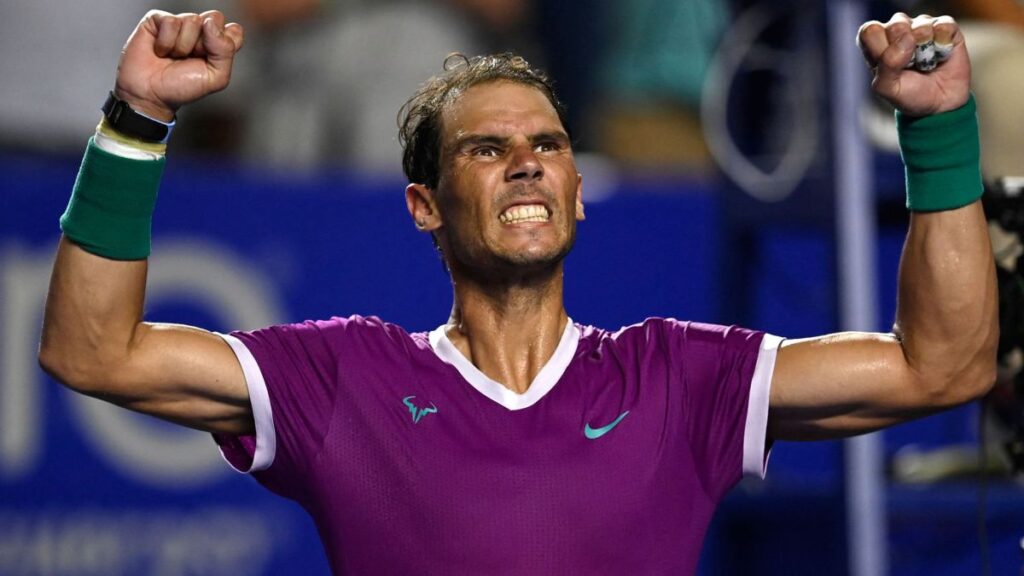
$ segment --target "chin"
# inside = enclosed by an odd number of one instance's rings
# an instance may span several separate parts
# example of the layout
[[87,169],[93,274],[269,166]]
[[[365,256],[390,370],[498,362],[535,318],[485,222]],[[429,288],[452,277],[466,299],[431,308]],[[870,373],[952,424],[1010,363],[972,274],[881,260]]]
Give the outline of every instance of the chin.
[[[547,238],[545,242],[538,239],[522,242],[494,241],[477,244],[473,250],[460,249],[458,242],[449,244],[450,249],[443,250],[454,262],[449,261],[459,273],[483,279],[495,280],[545,276],[557,271],[574,244],[575,234],[571,233],[564,239]],[[460,246],[469,247],[468,243]]]
[[536,246],[532,246],[524,250],[511,251],[499,256],[501,260],[518,270],[534,270],[539,271],[559,265],[571,250],[572,242],[570,241],[561,246],[543,248]]

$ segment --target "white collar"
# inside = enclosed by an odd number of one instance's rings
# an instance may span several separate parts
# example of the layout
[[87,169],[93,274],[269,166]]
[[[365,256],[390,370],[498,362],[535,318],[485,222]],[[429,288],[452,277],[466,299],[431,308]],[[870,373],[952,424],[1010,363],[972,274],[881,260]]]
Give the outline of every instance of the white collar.
[[442,325],[429,333],[429,341],[434,352],[443,361],[453,366],[469,384],[485,396],[509,410],[518,410],[530,407],[544,397],[561,378],[574,356],[578,345],[580,332],[570,318],[554,353],[537,375],[524,394],[519,394],[488,377],[472,364],[448,338],[446,332],[447,325]]

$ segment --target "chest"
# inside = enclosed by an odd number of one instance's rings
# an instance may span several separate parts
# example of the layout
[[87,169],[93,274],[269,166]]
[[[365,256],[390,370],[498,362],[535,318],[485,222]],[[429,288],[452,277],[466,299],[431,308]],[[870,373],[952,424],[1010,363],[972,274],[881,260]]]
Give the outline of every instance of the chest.
[[701,494],[682,424],[684,400],[666,379],[589,369],[585,364],[571,367],[544,397],[529,407],[512,411],[482,395],[453,372],[399,378],[404,385],[381,381],[344,386],[343,390],[362,390],[340,398],[332,431],[328,436],[317,468],[332,479],[322,484],[327,498],[350,510],[368,503],[376,512],[386,508],[390,517],[411,516],[442,524],[455,532],[500,530],[502,525],[548,526],[571,521],[575,526],[599,529],[613,518],[629,525],[678,508],[681,493]]
[[411,365],[363,372],[357,381],[341,382],[332,425],[314,469],[311,495],[325,513],[317,520],[333,561],[350,568],[367,559],[375,572],[424,572],[424,566],[460,567],[468,573],[637,573],[684,573],[696,558],[692,543],[699,543],[715,505],[705,494],[685,430],[685,397],[671,375],[659,367],[615,369],[585,359],[571,363],[542,398],[528,406],[512,410],[475,387],[447,365]]

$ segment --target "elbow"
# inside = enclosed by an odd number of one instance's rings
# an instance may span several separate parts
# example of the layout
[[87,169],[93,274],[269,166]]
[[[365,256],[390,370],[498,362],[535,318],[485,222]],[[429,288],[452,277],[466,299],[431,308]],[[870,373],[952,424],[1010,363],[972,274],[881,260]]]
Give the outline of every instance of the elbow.
[[133,350],[130,338],[119,338],[109,335],[90,337],[71,337],[44,324],[44,328],[37,355],[38,364],[42,370],[57,382],[76,392],[91,396],[105,397],[116,395],[132,382],[137,380],[137,370],[132,362]]
[[930,411],[948,409],[977,400],[987,395],[992,389],[996,382],[996,370],[993,362],[991,367],[983,366],[972,367],[971,369],[943,375],[932,372],[919,375],[919,387],[923,392],[921,399],[921,407]]
[[81,364],[74,361],[69,353],[56,347],[44,344],[39,347],[38,362],[41,369],[55,381],[73,390],[84,393],[88,386],[88,378],[85,371],[81,369]]
[[997,353],[1000,335],[997,301],[993,284],[991,292],[981,299],[964,300],[928,317],[919,312],[913,319],[913,330],[904,333],[898,323],[895,332],[903,348],[904,357],[912,373],[911,379],[916,385],[921,409],[939,410],[967,403],[985,397],[994,387],[997,380]]
[[971,353],[964,356],[959,363],[953,364],[954,368],[947,367],[938,373],[933,373],[931,377],[932,383],[931,388],[936,405],[940,407],[952,407],[980,399],[989,394],[996,384],[998,376],[996,353],[998,341],[998,328],[994,333],[985,339],[983,343]]
[[966,376],[973,384],[972,394],[966,401],[979,399],[988,395],[995,386],[998,380],[998,349],[1000,337],[1000,332],[998,321],[994,319],[991,323],[982,344],[974,355]]
[[40,346],[38,354],[38,362],[41,369],[55,381],[76,392],[93,396],[101,394],[114,380],[113,376],[114,372],[108,364],[96,357],[84,357],[72,351],[44,344]]
[[997,364],[993,353],[993,358],[988,362],[980,363],[965,374],[955,386],[961,389],[962,398],[957,398],[959,404],[981,399],[989,394],[996,384],[998,375]]

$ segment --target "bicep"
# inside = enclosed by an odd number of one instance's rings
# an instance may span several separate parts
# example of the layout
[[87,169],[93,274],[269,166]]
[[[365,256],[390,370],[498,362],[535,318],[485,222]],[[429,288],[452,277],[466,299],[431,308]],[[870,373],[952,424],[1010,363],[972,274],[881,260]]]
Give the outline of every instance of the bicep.
[[868,432],[935,412],[943,407],[907,361],[899,339],[893,334],[849,332],[807,339],[786,341],[779,350],[772,378],[768,430],[772,438],[782,440],[812,440],[846,437]]
[[204,431],[234,434],[252,433],[254,426],[246,381],[241,367],[231,347],[217,334],[197,328],[182,325],[141,323],[137,328],[124,359],[108,384],[98,396],[129,409]]

